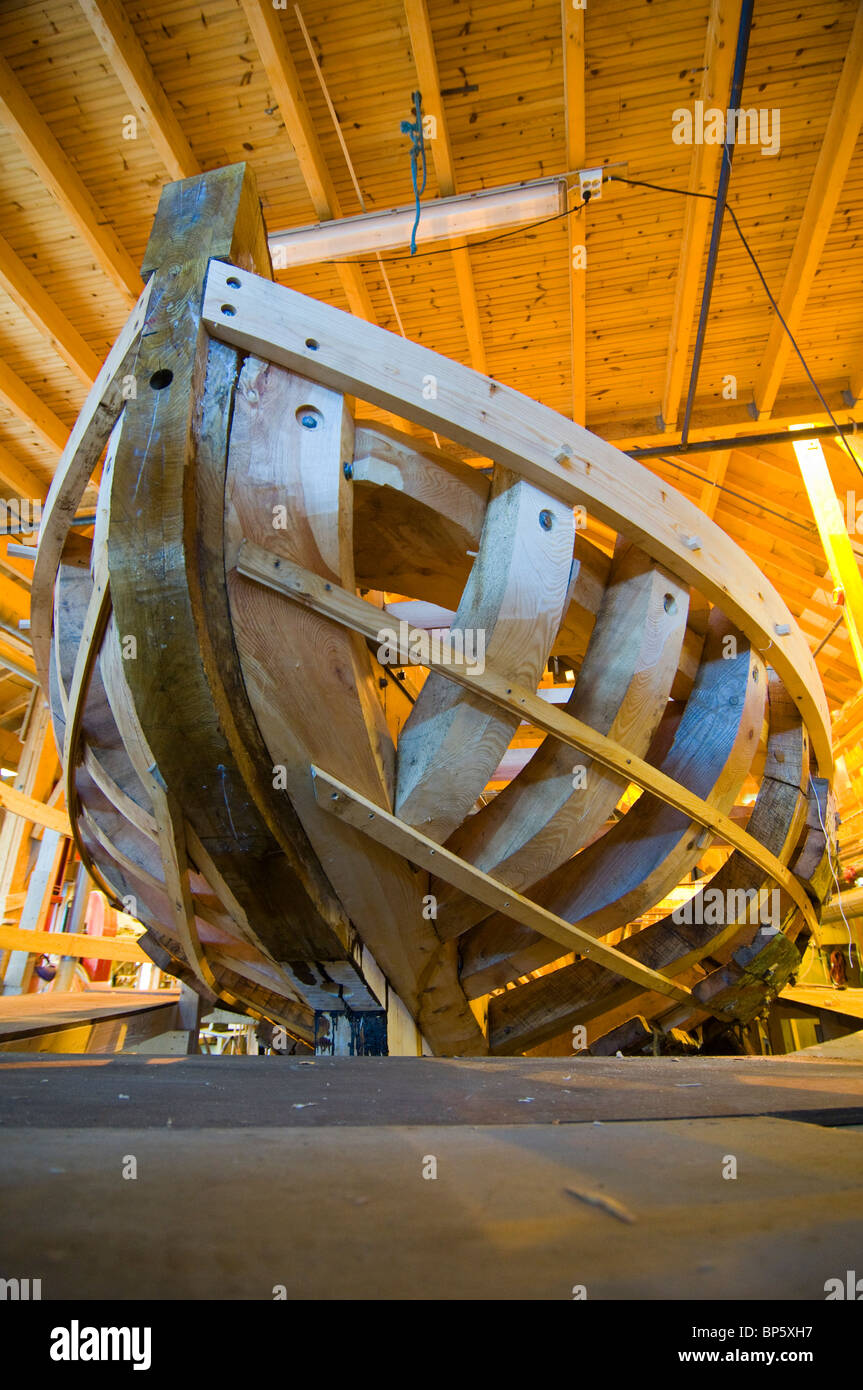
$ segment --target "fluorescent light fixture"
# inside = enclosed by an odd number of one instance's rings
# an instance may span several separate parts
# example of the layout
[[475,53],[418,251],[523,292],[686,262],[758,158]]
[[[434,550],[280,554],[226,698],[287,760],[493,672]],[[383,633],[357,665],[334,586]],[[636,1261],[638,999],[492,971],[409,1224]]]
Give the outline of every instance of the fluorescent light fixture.
[[[561,176],[422,203],[416,242],[426,244],[485,233],[496,233],[555,216],[566,211],[566,180]],[[411,205],[383,212],[369,213],[270,234],[269,243],[274,269],[289,269],[344,257],[372,256],[377,252],[408,249],[416,208]]]

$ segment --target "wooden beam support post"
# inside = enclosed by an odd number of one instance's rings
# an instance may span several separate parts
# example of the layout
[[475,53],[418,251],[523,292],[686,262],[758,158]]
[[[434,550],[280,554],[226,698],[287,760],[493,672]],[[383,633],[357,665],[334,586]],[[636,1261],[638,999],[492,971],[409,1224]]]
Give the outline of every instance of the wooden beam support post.
[[[785,322],[792,333],[797,334],[830,228],[838,200],[852,159],[863,120],[863,4],[858,0],[857,15],[789,264],[778,303]],[[771,414],[792,348],[789,337],[779,320],[774,317],[766,350],[761,356],[761,368],[754,387],[754,413],[762,420]]]

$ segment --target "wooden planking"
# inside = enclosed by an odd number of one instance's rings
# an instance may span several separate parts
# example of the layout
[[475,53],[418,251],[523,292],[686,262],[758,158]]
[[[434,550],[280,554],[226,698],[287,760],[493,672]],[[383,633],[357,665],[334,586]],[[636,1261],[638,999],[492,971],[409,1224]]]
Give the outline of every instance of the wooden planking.
[[200,172],[200,166],[160,85],[132,26],[119,0],[79,0],[82,9],[113,69],[116,73],[139,118],[143,121],[170,177],[176,180],[192,176]]
[[133,263],[104,217],[81,178],[69,162],[56,138],[4,58],[0,58],[0,120],[15,138],[26,158],[94,254],[100,266],[132,304],[140,291],[140,278]]
[[[438,187],[438,196],[443,198],[455,195],[457,191],[455,171],[447,121],[440,92],[441,83],[435,52],[427,0],[405,0],[405,13],[412,52],[421,94],[423,115],[429,114],[435,124],[430,146]],[[463,239],[450,242],[471,366],[482,373],[488,369],[469,251]]]
[[[570,312],[571,419],[582,425],[586,424],[586,344],[587,332],[586,309],[587,296],[586,291],[587,269],[580,261],[582,252],[586,252],[587,234],[586,210],[575,212],[580,200],[580,188],[575,184],[567,190],[567,207],[571,213],[567,218]],[[586,166],[585,45],[585,14],[583,9],[561,0],[561,22],[563,45],[563,78],[566,139],[566,169],[573,172]]]
[[23,930],[0,924],[0,950],[13,950],[26,951],[31,954],[47,954],[89,959],[147,963],[150,959],[134,938],[118,937],[95,937],[80,933]]
[[[863,4],[858,3],[855,22],[793,250],[779,299],[780,312],[793,335],[798,330],[810,288],[814,280],[863,121]],[[790,339],[780,323],[776,320],[772,325],[766,351],[753,391],[755,406],[761,418],[768,417],[773,408],[786,365],[792,350]]]
[[37,801],[4,781],[0,781],[0,806],[5,811],[32,823],[58,832],[67,836],[71,834],[69,819],[65,812]]
[[6,240],[0,236],[0,286],[84,385],[90,387],[99,372],[100,360]]
[[[817,918],[806,895],[792,875],[729,818],[646,762],[570,715],[545,702],[531,690],[486,669],[482,676],[471,673],[466,667],[432,660],[433,667],[469,689],[476,689],[503,708],[520,712],[531,724],[585,753],[685,814],[747,855],[752,861],[771,875],[794,898],[811,929],[817,930]],[[365,635],[368,639],[376,642],[380,619],[379,609],[271,552],[246,541],[236,563],[239,572]]]
[[[419,423],[439,428],[458,442],[484,452],[565,501],[581,504],[605,523],[623,531],[657,561],[715,601],[758,647],[773,643],[774,664],[794,699],[799,700],[822,771],[828,772],[832,759],[826,703],[808,647],[786,606],[748,557],[696,508],[679,496],[671,497],[651,475],[605,443],[538,404],[459,365],[432,358],[419,346],[396,339],[372,325],[356,324],[339,312],[252,276],[239,275],[240,289],[229,290],[225,268],[213,263],[208,276],[203,315],[208,330],[217,337],[305,373],[331,387],[358,394]],[[438,399],[431,405],[422,399],[422,381],[428,370],[438,376]],[[699,549],[691,550],[685,542],[698,538]]]
[[[665,430],[673,430],[676,426],[696,316],[696,298],[708,243],[708,228],[712,219],[714,204],[705,197],[693,196],[686,200],[667,356],[665,381],[660,414]],[[708,16],[702,78],[699,97],[705,108],[727,109],[741,7],[740,0],[712,0]],[[691,194],[714,194],[723,156],[724,145],[698,143],[693,148],[688,188]]]
[[[271,6],[262,6],[255,0],[242,0],[247,20],[273,89],[305,183],[319,220],[324,221],[341,216],[341,205],[324,157],[289,46],[284,33],[279,12]],[[372,322],[375,318],[375,312],[360,270],[353,265],[338,265],[337,273],[352,312]]]

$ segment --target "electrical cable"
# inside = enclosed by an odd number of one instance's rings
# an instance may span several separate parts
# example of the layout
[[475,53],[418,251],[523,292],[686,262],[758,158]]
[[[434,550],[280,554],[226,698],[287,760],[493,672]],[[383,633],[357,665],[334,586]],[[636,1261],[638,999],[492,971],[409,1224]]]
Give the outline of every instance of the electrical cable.
[[[767,283],[766,279],[743,231],[733,207],[726,202],[726,209],[774,311],[790,341],[817,396],[825,412],[836,431],[838,439],[857,471],[863,475],[863,466],[847,443],[838,423],[811,372],[794,335],[788,325]],[[716,202],[716,195],[658,185],[640,180],[634,180],[618,174],[608,175],[608,182],[614,181],[659,192],[672,193],[689,197],[705,198],[712,202]],[[793,442],[793,432],[789,432],[789,437]]]

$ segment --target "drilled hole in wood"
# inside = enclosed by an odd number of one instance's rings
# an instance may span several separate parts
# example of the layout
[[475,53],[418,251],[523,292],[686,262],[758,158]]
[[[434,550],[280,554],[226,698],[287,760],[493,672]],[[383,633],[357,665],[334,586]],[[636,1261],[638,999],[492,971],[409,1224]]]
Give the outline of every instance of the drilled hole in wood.
[[221,312],[226,316],[235,316],[237,311],[235,306],[228,304],[223,304],[221,307]]
[[238,278],[231,276],[226,281],[227,286],[233,289],[238,289],[241,287],[240,282]]
[[318,428],[323,422],[323,417],[320,411],[310,405],[303,405],[296,410],[296,418],[303,428],[311,430]]
[[664,597],[664,611],[668,613],[674,613],[676,610],[676,602],[674,596],[668,592]]
[[171,383],[173,379],[173,372],[168,369],[158,369],[151,377],[149,383],[152,389],[159,391],[168,387]]
[[316,351],[318,350],[320,346],[318,341],[312,338],[307,338],[305,341],[305,345],[308,349]]

